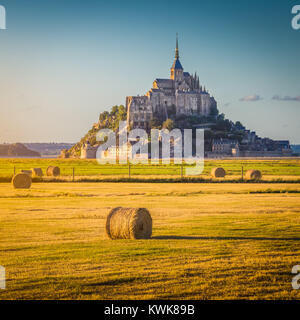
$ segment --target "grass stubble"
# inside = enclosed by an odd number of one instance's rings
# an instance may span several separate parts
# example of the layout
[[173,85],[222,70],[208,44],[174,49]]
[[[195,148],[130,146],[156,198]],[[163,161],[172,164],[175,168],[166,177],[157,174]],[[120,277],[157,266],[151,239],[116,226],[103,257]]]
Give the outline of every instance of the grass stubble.
[[[293,266],[300,263],[300,184],[276,183],[245,184],[227,183],[220,184],[162,183],[33,183],[31,190],[14,190],[9,183],[0,183],[0,265],[5,266],[7,275],[7,290],[0,290],[0,299],[299,299],[300,293],[291,286],[292,275],[291,270]],[[153,221],[153,234],[151,240],[108,240],[105,234],[105,219],[109,210],[116,206],[149,208]]]

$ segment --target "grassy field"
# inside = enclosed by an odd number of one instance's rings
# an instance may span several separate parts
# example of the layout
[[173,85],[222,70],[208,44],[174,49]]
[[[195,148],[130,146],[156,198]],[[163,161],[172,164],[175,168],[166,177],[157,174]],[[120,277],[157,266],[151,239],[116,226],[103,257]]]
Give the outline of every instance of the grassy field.
[[[94,181],[121,179],[127,179],[129,170],[127,165],[99,165],[96,160],[66,159],[0,159],[0,182],[9,182],[14,172],[19,172],[23,169],[30,169],[34,167],[42,167],[44,174],[48,166],[52,165],[59,166],[61,170],[60,181],[72,179],[73,167],[75,171],[75,180]],[[252,160],[246,159],[242,160],[238,159],[226,160],[206,160],[204,172],[199,178],[206,179],[210,179],[210,172],[213,167],[222,166],[227,173],[226,180],[237,180],[241,179],[242,166],[245,174],[248,169],[257,169],[262,172],[264,180],[269,181],[281,180],[298,182],[300,183],[300,158],[288,159],[276,159]],[[171,179],[169,180],[180,178],[181,172],[181,165],[131,165],[130,171],[131,177],[138,179]],[[183,168],[183,174],[185,174],[185,168]]]
[[[0,290],[0,299],[288,299],[300,299],[300,290],[293,290],[291,286],[292,275],[291,270],[293,266],[300,263],[300,184],[192,184],[120,183],[35,183],[29,191],[15,191],[9,183],[0,183],[0,265],[6,266],[7,278],[7,290]],[[149,240],[110,240],[106,238],[104,229],[106,216],[109,209],[116,206],[148,207],[153,218],[153,237]],[[297,170],[288,166],[293,174]]]

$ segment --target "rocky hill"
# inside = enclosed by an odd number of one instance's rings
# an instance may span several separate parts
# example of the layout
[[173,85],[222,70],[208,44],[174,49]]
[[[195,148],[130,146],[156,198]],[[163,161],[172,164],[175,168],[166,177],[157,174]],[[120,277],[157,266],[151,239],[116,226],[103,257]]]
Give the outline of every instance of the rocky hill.
[[[205,143],[205,151],[207,156],[220,156],[221,153],[228,156],[235,156],[236,152],[241,156],[289,156],[293,154],[293,150],[290,147],[288,140],[273,140],[269,138],[261,138],[253,131],[248,130],[238,121],[235,123],[228,119],[216,109],[209,115],[205,116],[197,114],[183,115],[185,114],[178,114],[170,107],[168,111],[168,118],[164,121],[154,116],[149,123],[149,133],[152,128],[161,129],[167,129],[170,131],[174,128],[180,129],[184,135],[184,129],[204,129]],[[63,151],[61,157],[66,158],[70,157],[78,158],[81,154],[81,147],[88,142],[91,146],[96,147],[100,145],[96,140],[96,134],[100,129],[108,128],[116,132],[120,121],[126,120],[127,116],[125,107],[121,105],[112,107],[110,112],[106,111],[101,113],[99,119],[82,139],[71,148]],[[192,144],[196,143],[194,134]]]
[[97,144],[96,137],[97,132],[102,129],[107,128],[112,130],[117,131],[119,125],[119,121],[125,121],[127,116],[125,107],[123,105],[117,106],[117,105],[112,107],[110,112],[106,111],[100,114],[98,122],[94,124],[92,128],[82,137],[80,141],[70,148],[70,149],[62,151],[62,157],[70,157],[75,158],[80,157],[80,154],[82,145],[88,141],[92,146]]
[[[209,116],[191,115],[188,116],[184,115],[176,115],[172,110],[168,110],[169,118],[165,122],[157,118],[153,118],[150,122],[150,128],[155,128],[160,129],[164,128],[170,130],[174,128],[185,129],[205,128],[205,149],[210,151],[212,140],[222,138],[235,140],[241,142],[245,133],[245,127],[239,122],[234,123],[231,121],[225,118],[224,114],[219,114],[218,110]],[[80,157],[81,148],[84,143],[89,142],[92,147],[99,144],[96,140],[96,134],[101,129],[108,128],[114,131],[118,130],[119,121],[124,121],[127,117],[125,106],[121,105],[112,107],[110,112],[106,111],[100,114],[98,122],[94,124],[90,130],[73,147],[62,152],[62,157],[67,157],[76,158]]]

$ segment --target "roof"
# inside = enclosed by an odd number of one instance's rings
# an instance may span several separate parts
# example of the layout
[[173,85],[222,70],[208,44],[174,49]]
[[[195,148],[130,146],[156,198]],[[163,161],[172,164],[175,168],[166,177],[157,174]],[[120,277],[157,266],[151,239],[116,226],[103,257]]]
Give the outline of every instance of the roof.
[[161,89],[151,88],[153,89],[149,90],[151,92],[161,92]]
[[156,79],[155,80],[155,81],[160,82],[164,82],[169,83],[174,81],[171,79],[166,79],[158,78]]
[[226,139],[225,137],[225,139],[221,138],[222,139],[213,139],[212,144],[222,145],[227,144],[236,144],[239,142],[235,140]]
[[171,79],[156,79],[155,82],[156,82],[159,89],[161,88],[168,89],[172,89],[173,87],[173,82],[175,82]]
[[178,58],[176,58],[173,63],[172,68],[173,69],[179,69],[183,70],[183,68]]

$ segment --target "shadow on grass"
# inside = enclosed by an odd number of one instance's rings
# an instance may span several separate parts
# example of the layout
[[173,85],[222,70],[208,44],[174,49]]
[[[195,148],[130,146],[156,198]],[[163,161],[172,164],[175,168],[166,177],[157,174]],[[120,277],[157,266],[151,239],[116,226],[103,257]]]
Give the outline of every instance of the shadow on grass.
[[300,238],[282,238],[262,237],[214,237],[194,236],[155,236],[150,239],[159,240],[246,240],[267,241],[300,241]]

